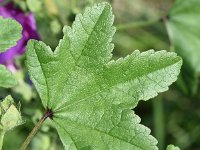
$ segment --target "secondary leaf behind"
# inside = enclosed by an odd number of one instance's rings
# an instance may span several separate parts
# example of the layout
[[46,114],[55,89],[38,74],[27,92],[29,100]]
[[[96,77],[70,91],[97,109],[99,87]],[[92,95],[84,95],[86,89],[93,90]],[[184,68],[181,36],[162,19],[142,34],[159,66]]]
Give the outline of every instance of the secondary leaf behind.
[[0,65],[0,87],[10,88],[16,85],[17,85],[17,81],[13,74],[9,71],[8,71],[4,65]]
[[184,80],[181,82],[185,83],[185,87],[192,95],[196,94],[197,90],[199,73],[200,73],[200,42],[200,28],[199,24],[200,18],[200,1],[198,0],[176,0],[169,13],[169,18],[167,22],[167,27],[174,51],[183,58],[184,62],[183,68],[184,70],[184,74],[182,75]]
[[17,41],[19,40],[21,36],[22,28],[20,24],[16,21],[12,19],[9,18],[7,19],[0,18],[0,52],[4,52],[5,51],[9,48],[16,45]]

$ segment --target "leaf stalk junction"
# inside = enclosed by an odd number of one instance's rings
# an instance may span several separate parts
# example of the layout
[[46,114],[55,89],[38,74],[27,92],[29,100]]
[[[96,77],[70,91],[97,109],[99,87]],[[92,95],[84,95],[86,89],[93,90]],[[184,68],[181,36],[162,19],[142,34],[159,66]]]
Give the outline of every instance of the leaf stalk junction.
[[51,109],[47,108],[44,115],[42,117],[32,130],[22,145],[20,149],[21,150],[26,150],[29,144],[38,131],[41,127],[44,121],[48,118],[53,119],[53,111]]

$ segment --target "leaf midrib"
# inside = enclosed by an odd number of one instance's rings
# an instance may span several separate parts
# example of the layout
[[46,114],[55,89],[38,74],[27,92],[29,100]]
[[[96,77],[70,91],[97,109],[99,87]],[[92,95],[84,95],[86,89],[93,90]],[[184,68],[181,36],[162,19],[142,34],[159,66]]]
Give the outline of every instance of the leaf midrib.
[[100,14],[98,19],[94,25],[94,26],[90,34],[88,34],[88,33],[84,27],[82,22],[81,19],[83,18],[80,18],[81,25],[83,29],[88,36],[88,38],[86,39],[88,39],[85,43],[83,49],[82,48],[80,56],[76,59],[75,60],[75,65],[76,67],[78,63],[82,55],[82,54],[84,51],[87,45],[88,45],[88,40],[89,42],[92,36],[95,31],[96,27],[97,26],[99,21],[100,21],[102,16],[104,15],[105,7],[105,5],[101,13],[102,14]]
[[[88,41],[90,40],[92,35],[93,35],[93,32],[95,32],[96,26],[97,26],[99,21],[100,21],[102,16],[104,15],[105,7],[105,5],[101,13],[102,14],[100,14],[98,19],[94,25],[93,29],[92,29],[90,34],[88,34],[88,31],[87,33],[83,26],[82,22],[81,22],[81,26],[82,26],[85,32],[88,36],[88,38],[86,39],[88,39],[85,43],[83,49],[82,47],[81,53],[79,57],[75,59],[75,58],[72,53],[71,50],[70,48],[70,52],[75,62],[73,69],[72,68],[71,73],[68,74],[69,77],[73,71],[77,70],[76,69],[76,66],[79,66],[77,65],[82,55],[83,51],[84,51],[86,46],[88,45]],[[49,102],[49,97],[48,100],[47,105]],[[66,82],[67,82],[69,78],[65,81]],[[54,108],[54,105],[51,106]],[[81,18],[79,19],[81,20]]]
[[[40,62],[40,57],[37,52],[38,51],[34,49],[35,54],[37,55],[37,59],[40,64],[39,66],[40,66],[45,79],[46,88],[47,94],[47,98],[46,102],[45,102],[48,107],[49,97],[50,99],[49,93],[49,89],[47,77],[42,65],[41,60]],[[34,42],[34,46],[35,48],[35,44]]]
[[[85,100],[98,94],[106,91],[109,89],[109,90],[113,88],[113,87],[118,85],[122,83],[121,82],[116,84],[115,84],[107,88],[104,88],[106,89],[98,92],[96,92],[86,97],[76,101],[73,101],[66,106],[63,106],[69,102],[66,102],[61,105],[61,106],[54,110],[55,114],[56,112],[60,112],[64,109],[68,108],[68,107],[77,103],[79,103]],[[167,66],[163,67],[158,67],[158,68],[154,70],[150,70],[147,74],[143,74],[135,77],[135,78],[127,80],[128,81],[122,82],[124,83],[134,80],[138,78],[140,78],[147,75],[151,74],[160,70],[160,69],[167,68],[171,66],[175,65],[175,64],[180,62],[180,60],[178,60],[174,63],[175,62],[167,64]],[[158,84],[157,81],[156,84]]]

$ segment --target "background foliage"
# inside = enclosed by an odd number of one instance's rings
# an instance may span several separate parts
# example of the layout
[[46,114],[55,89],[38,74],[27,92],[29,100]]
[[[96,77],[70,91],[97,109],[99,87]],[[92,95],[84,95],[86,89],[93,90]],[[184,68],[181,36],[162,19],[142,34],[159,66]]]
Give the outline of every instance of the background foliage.
[[[184,65],[178,80],[170,89],[170,90],[147,102],[140,102],[135,111],[142,119],[142,124],[152,129],[152,134],[158,139],[160,148],[164,149],[168,144],[172,143],[183,149],[200,149],[200,128],[199,124],[200,116],[199,74],[200,34],[199,26],[200,10],[200,1],[196,0],[147,0],[111,0],[107,1],[112,5],[115,16],[115,22],[114,24],[117,28],[117,32],[114,37],[113,41],[115,45],[114,52],[114,59],[125,56],[131,53],[136,49],[144,51],[151,49],[159,50],[164,49],[171,51],[175,51],[184,58]],[[71,25],[76,14],[82,12],[85,7],[92,5],[97,2],[101,2],[101,0],[30,0],[23,1],[21,0],[15,0],[15,5],[26,12],[32,11],[36,18],[37,26],[41,39],[53,49],[57,46],[59,40],[62,36],[62,29],[63,25]],[[0,89],[0,94],[1,100],[10,93],[15,100],[19,100],[22,106],[21,111],[26,123],[16,128],[5,136],[4,149],[13,150],[20,146],[23,141],[34,125],[42,115],[43,108],[36,92],[29,79],[24,63],[24,55],[16,58],[18,71],[15,74],[20,84],[16,87],[11,89]],[[51,150],[63,149],[60,141],[56,132],[47,121],[35,138],[31,144],[31,149]],[[49,130],[52,130],[49,135]]]

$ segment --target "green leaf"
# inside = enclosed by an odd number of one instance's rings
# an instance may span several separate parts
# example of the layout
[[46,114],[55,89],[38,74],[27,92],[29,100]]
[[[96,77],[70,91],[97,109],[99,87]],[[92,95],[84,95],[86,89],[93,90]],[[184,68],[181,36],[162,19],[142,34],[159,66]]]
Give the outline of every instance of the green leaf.
[[199,6],[200,8],[200,1],[196,0],[176,0],[175,4],[174,4],[169,13],[169,18],[166,24],[172,46],[176,53],[182,57],[184,61],[183,70],[184,71],[181,75],[183,79],[183,82],[181,79],[177,82],[180,88],[183,89],[186,94],[194,95],[197,94],[198,86],[198,80],[200,73],[200,41],[200,25],[199,27],[200,14],[199,16],[200,11]]
[[0,150],[2,147],[4,134],[8,131],[12,129],[17,126],[18,126],[23,123],[21,115],[19,108],[19,106],[16,107],[14,104],[14,102],[11,96],[7,96],[4,100],[0,102]]
[[4,19],[0,18],[0,52],[3,52],[8,49],[11,48],[11,47],[16,45],[18,40],[20,39],[22,30],[22,26],[16,21],[12,19],[8,18],[9,19]]
[[135,108],[139,100],[147,100],[155,96],[160,92],[166,91],[171,84],[176,80],[182,64],[182,60],[175,53],[163,51],[155,52],[152,50],[142,53],[137,50],[125,58],[121,58],[116,61],[110,60],[112,56],[113,45],[111,42],[115,29],[112,25],[114,20],[110,5],[106,3],[101,3],[90,8],[87,7],[83,15],[79,14],[76,18],[71,28],[67,27],[63,28],[64,36],[54,52],[46,45],[42,42],[34,40],[29,41],[26,54],[27,58],[27,65],[32,80],[41,98],[44,107],[49,108],[53,111],[53,121],[63,143],[66,149],[157,149],[156,145],[157,143],[156,139],[150,135],[150,129],[140,124],[140,118],[130,109]]
[[168,145],[166,150],[180,150],[180,148],[176,146],[172,145]]
[[14,76],[10,71],[8,71],[4,65],[0,65],[0,87],[2,87],[9,88],[14,86],[17,85],[17,81]]
[[169,19],[167,22],[167,27],[171,40],[172,43],[176,52],[183,58],[185,67],[193,72],[200,72],[200,41],[200,28],[199,24],[200,16],[200,1],[198,0],[176,0],[175,4],[174,4],[169,13]]
[[1,130],[5,131],[5,132],[12,129],[13,128],[23,123],[22,119],[21,114],[19,108],[21,106],[17,106],[17,108],[14,104],[14,102],[11,96],[7,96],[1,103],[0,101],[0,114],[1,126]]

